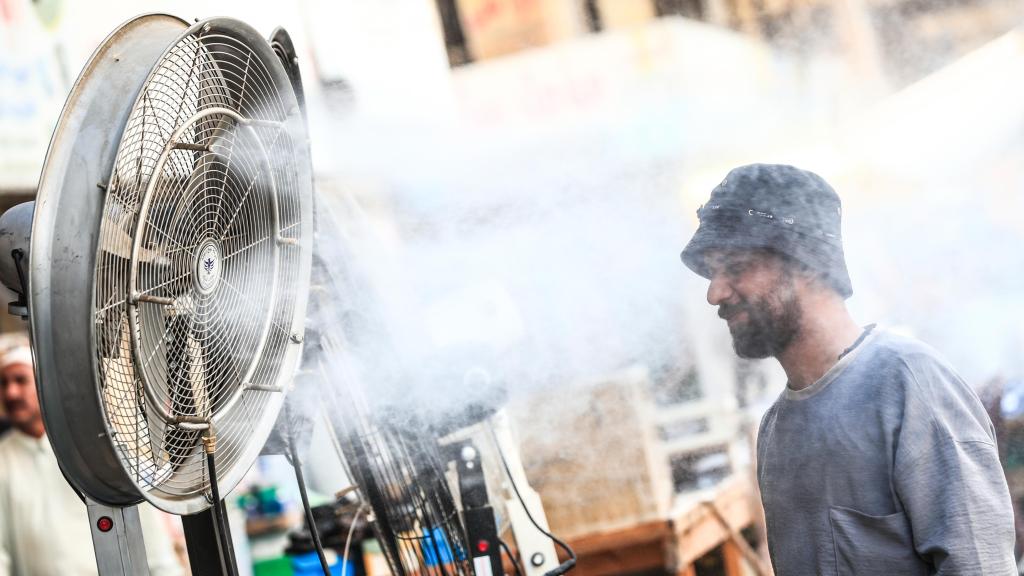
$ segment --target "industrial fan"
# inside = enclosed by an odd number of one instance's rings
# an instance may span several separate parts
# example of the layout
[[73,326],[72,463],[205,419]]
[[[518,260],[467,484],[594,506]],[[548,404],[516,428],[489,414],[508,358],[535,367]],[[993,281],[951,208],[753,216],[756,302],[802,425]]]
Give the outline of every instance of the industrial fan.
[[29,316],[40,399],[47,433],[65,476],[88,503],[100,574],[147,573],[134,506],[143,500],[184,518],[193,573],[227,573],[233,563],[219,495],[234,487],[256,458],[272,428],[301,358],[312,251],[312,180],[300,83],[287,35],[280,30],[272,44],[241,22],[221,17],[192,24],[167,15],[144,15],[122,25],[99,46],[73,87],[52,138],[34,205],[14,207],[0,222],[3,280],[24,298],[13,306]]

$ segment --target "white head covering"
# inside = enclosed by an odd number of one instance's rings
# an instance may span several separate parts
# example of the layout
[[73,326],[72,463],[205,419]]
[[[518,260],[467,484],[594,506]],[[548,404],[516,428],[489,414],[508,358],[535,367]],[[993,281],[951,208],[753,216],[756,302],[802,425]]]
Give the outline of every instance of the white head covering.
[[31,349],[27,346],[16,346],[5,351],[0,357],[0,370],[14,364],[25,364],[31,367],[34,365]]

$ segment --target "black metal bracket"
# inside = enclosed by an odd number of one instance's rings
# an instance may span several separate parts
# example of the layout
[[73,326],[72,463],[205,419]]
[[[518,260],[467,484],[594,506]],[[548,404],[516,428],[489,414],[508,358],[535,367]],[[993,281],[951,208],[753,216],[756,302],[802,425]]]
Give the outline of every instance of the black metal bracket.
[[16,249],[11,251],[11,256],[14,262],[18,277],[21,290],[17,291],[18,299],[8,304],[8,312],[12,315],[27,319],[29,315],[29,307],[27,293],[27,285],[25,267],[25,255],[23,250]]
[[500,542],[493,509],[489,504],[485,477],[478,451],[472,442],[468,441],[455,446],[459,487],[470,557],[473,562],[474,573],[478,576],[502,576],[503,571]]

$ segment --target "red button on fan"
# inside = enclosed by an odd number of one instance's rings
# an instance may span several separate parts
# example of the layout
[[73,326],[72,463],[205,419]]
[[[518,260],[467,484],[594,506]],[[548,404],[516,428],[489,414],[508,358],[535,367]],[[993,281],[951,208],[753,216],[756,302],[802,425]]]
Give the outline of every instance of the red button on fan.
[[114,524],[113,520],[110,517],[104,516],[99,518],[97,522],[97,527],[100,531],[105,533],[110,531],[113,528]]
[[481,553],[487,553],[489,549],[490,545],[488,541],[484,540],[479,540],[476,545],[477,549]]

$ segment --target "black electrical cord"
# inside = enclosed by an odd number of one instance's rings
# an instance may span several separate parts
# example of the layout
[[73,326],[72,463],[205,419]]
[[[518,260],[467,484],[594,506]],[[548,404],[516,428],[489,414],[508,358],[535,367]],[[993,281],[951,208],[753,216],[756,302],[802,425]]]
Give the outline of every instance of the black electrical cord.
[[509,481],[514,491],[528,518],[537,530],[553,541],[569,555],[569,559],[559,565],[555,568],[547,572],[544,576],[560,576],[565,573],[574,568],[577,562],[577,557],[574,551],[563,541],[548,531],[541,527],[533,517],[518,489],[493,427],[491,427],[491,433],[494,440],[495,446]]
[[214,451],[209,449],[207,452],[207,462],[212,496],[215,521],[217,525],[221,547],[229,576],[236,576],[237,567],[233,552],[233,547],[229,537],[229,533],[227,527],[227,521],[220,496],[217,478]]
[[294,469],[307,522],[313,542],[316,551],[325,576],[331,576],[331,572],[324,551],[323,547],[312,511],[309,502],[303,475],[301,468],[301,464],[294,446],[294,442],[289,442],[290,450],[290,460]]
[[504,540],[498,537],[498,542],[509,558],[512,563],[515,570],[516,576],[523,576],[521,568],[515,556],[511,551],[509,547]]

